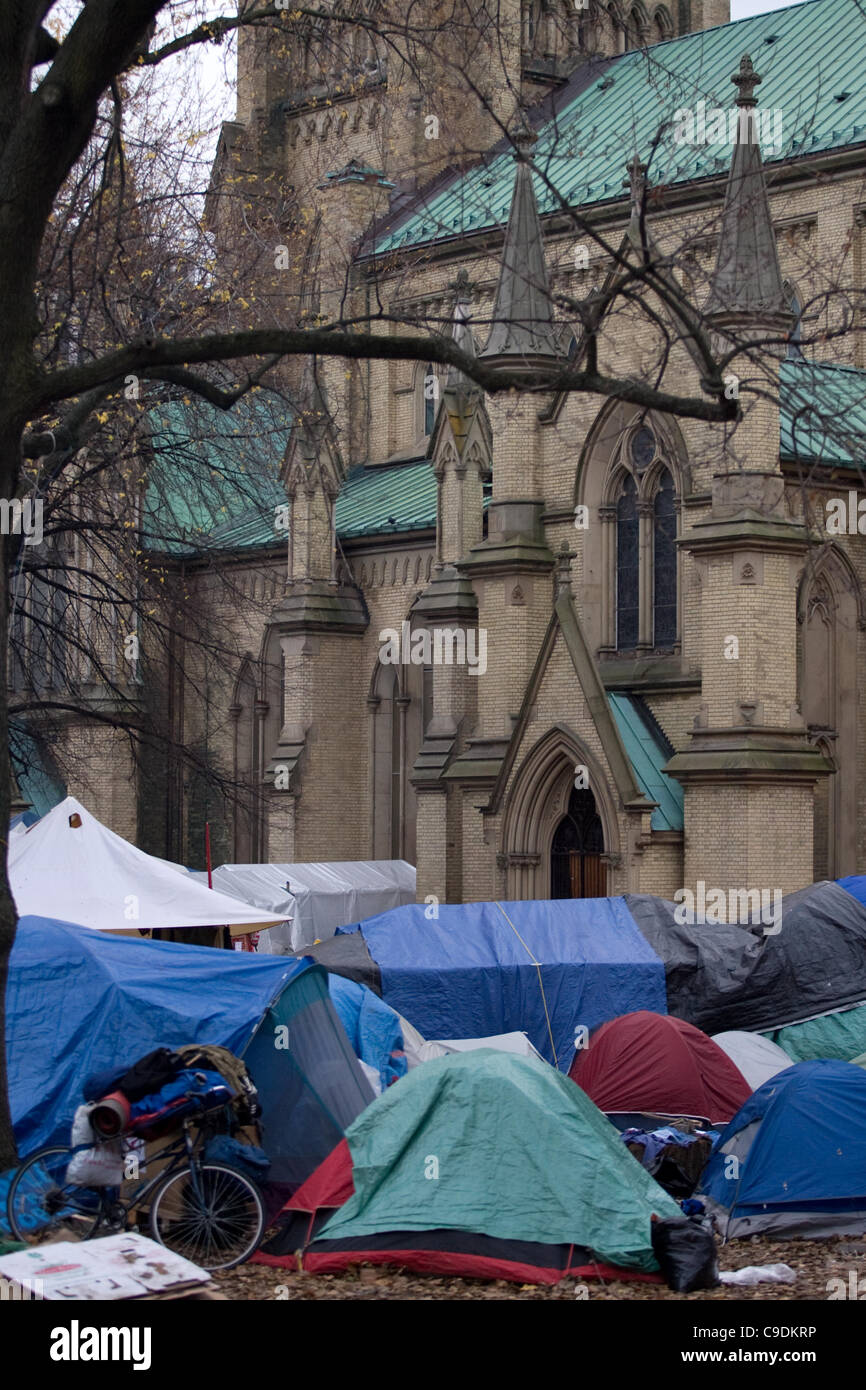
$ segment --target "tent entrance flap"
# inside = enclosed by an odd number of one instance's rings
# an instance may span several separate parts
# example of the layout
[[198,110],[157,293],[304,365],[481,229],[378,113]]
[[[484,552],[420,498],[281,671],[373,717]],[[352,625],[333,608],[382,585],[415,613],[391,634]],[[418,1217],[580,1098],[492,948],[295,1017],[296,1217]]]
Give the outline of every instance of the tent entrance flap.
[[331,1152],[347,1128],[373,1098],[373,1092],[365,1078],[330,999],[325,971],[316,966],[295,977],[269,1006],[242,1056],[258,1089],[263,1107],[264,1146],[272,1163],[268,1180],[295,1190]]

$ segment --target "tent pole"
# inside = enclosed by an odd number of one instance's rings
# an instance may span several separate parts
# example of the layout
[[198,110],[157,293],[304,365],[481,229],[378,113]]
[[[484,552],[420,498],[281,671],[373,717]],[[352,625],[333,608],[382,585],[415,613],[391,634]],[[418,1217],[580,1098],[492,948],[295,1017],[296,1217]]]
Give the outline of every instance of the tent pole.
[[212,889],[212,874],[211,851],[209,822],[206,822],[205,829],[205,841],[206,863],[208,878],[208,887]]

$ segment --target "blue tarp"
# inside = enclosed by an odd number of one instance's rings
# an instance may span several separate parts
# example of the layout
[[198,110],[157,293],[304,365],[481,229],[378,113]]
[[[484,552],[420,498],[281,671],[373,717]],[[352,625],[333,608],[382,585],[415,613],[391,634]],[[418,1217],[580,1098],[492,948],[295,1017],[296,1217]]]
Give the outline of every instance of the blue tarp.
[[437,918],[429,918],[424,904],[402,906],[358,924],[366,945],[381,974],[383,998],[428,1038],[482,1037],[517,1030],[525,1031],[545,1058],[567,1071],[573,1055],[575,1029],[582,1025],[590,1030],[617,1015],[644,1009],[666,1014],[665,966],[644,939],[622,898],[439,905]]
[[854,875],[838,879],[835,881],[860,903],[866,905],[866,875]]
[[378,1072],[383,1091],[408,1070],[400,1021],[395,1011],[372,991],[363,985],[336,975],[329,975],[328,982],[331,999],[357,1057]]
[[[866,1211],[866,1072],[848,1062],[821,1060],[798,1063],[768,1080],[751,1097],[721,1133],[702,1177],[701,1192],[728,1213],[735,1233],[738,1219],[748,1218],[750,1230],[778,1228],[786,1213],[807,1213],[803,1233],[808,1235],[809,1213],[813,1213],[815,1227],[823,1226],[832,1214]],[[731,1141],[754,1121],[760,1121],[747,1148],[748,1135],[737,1146],[738,1166],[730,1163]]]
[[247,1044],[268,1006],[291,979],[311,968],[309,962],[123,937],[34,916],[21,917],[10,961],[6,1003],[6,1038],[11,1112],[21,1158],[48,1142],[68,1143],[70,1124],[87,1075],[118,1065],[129,1065],[159,1045],[172,1047],[196,1042],[222,1045],[237,1053]]

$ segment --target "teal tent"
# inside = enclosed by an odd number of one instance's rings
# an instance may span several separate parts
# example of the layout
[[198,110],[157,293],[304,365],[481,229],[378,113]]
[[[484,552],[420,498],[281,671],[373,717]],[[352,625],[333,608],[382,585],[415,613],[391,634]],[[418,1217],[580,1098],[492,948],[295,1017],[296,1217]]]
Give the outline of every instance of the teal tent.
[[615,1130],[587,1096],[553,1068],[534,1060],[485,1049],[428,1062],[393,1085],[351,1124],[344,1141],[290,1200],[277,1232],[258,1258],[271,1264],[294,1264],[297,1250],[309,1242],[303,1266],[311,1271],[334,1272],[359,1261],[386,1263],[423,1271],[548,1283],[569,1275],[627,1272],[645,1277],[657,1269],[651,1246],[651,1219],[681,1216],[680,1209],[630,1154]]
[[866,1004],[853,1008],[825,1015],[763,1034],[783,1049],[794,1063],[820,1059],[832,1059],[847,1061],[866,1051]]

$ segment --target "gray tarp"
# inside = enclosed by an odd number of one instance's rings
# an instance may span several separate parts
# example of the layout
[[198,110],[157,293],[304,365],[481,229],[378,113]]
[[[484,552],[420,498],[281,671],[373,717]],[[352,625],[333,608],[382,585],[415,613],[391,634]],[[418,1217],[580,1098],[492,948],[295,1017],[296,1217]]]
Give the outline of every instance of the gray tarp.
[[625,895],[625,900],[643,935],[664,963],[669,1013],[693,1023],[709,1034],[725,1030],[761,1031],[777,1028],[866,1000],[866,910],[853,896],[833,882],[820,882],[782,899],[781,930],[769,935],[762,924],[742,925],[675,921],[676,904],[647,895]]

